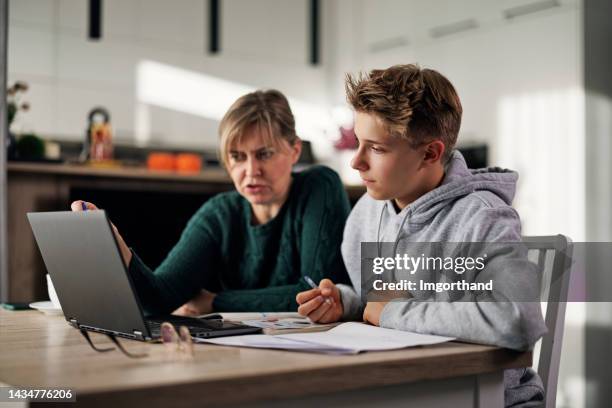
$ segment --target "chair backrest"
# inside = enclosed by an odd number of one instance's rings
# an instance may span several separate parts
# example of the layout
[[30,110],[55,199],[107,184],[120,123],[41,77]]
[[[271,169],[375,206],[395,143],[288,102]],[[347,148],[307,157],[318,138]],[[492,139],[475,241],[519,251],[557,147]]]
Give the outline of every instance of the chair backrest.
[[545,322],[549,332],[541,340],[537,371],[543,382],[545,390],[545,408],[555,407],[558,377],[565,320],[565,315],[570,279],[572,248],[571,241],[566,236],[557,235],[555,236],[537,236],[523,237],[523,241],[528,250],[528,258],[538,265],[541,274],[542,299],[546,299],[545,308]]

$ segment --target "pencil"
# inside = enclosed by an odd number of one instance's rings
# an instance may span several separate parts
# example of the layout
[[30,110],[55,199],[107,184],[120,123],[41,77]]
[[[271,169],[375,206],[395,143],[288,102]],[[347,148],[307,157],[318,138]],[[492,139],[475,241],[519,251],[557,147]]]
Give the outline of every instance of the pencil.
[[[317,289],[318,287],[316,284],[309,276],[305,275],[303,277],[306,283],[313,289]],[[331,299],[328,297],[324,297],[324,301],[329,304],[330,302],[331,304]]]

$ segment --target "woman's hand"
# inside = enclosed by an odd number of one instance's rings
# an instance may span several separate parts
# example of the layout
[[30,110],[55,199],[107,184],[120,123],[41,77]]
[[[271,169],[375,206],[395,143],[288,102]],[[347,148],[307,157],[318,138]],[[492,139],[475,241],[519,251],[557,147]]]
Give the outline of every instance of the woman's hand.
[[214,312],[213,311],[213,302],[216,294],[208,291],[203,288],[198,295],[173,312],[173,314],[177,315],[186,316],[198,316]]
[[[126,266],[129,266],[132,258],[132,254],[129,248],[113,223],[111,223],[112,230],[118,243],[122,258]],[[84,211],[83,204],[85,204],[87,210],[93,211],[96,210],[100,210],[92,203],[87,202],[80,200],[78,200],[71,203],[71,210],[75,212]]]
[[299,305],[298,309],[298,313],[309,318],[311,321],[319,323],[329,323],[339,321],[343,313],[343,308],[339,290],[335,284],[330,279],[322,279],[318,288],[298,293],[296,300]]

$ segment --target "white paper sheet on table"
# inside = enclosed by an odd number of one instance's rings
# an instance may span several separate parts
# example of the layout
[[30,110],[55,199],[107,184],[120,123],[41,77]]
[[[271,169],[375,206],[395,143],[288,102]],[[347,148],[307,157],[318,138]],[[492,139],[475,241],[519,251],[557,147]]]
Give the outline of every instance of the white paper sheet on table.
[[211,339],[202,339],[197,341],[201,342],[234,346],[281,349],[329,353],[334,354],[354,354],[364,351],[377,351],[398,349],[416,346],[436,344],[453,340],[455,338],[431,335],[426,335],[383,328],[355,322],[348,322],[324,332],[306,333],[297,333],[273,336],[267,335],[257,335],[235,336]]
[[194,342],[201,343],[209,343],[221,345],[254,348],[280,349],[287,350],[315,352],[331,354],[354,354],[357,352],[343,347],[339,349],[320,344],[309,343],[282,338],[282,336],[265,335],[253,335],[233,336],[209,339],[194,339]]

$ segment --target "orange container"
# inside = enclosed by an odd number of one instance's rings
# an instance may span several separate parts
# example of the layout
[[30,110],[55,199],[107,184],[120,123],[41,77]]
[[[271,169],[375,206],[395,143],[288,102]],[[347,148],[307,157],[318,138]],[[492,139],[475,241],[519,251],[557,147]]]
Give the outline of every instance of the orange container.
[[176,159],[174,155],[169,153],[153,152],[148,155],[147,162],[147,167],[149,170],[166,171],[174,171],[176,168]]
[[183,173],[197,173],[201,171],[202,165],[202,160],[200,156],[196,154],[186,153],[181,153],[176,156],[176,171]]

